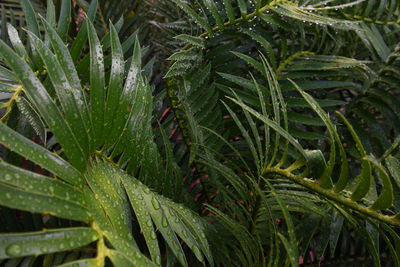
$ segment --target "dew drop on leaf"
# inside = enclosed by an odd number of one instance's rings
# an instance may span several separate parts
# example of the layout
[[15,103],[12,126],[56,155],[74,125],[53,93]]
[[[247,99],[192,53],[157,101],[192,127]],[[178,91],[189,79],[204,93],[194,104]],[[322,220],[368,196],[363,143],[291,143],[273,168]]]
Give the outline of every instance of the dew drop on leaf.
[[153,197],[151,201],[152,204],[154,209],[156,210],[160,209],[160,205],[158,201],[158,200]]
[[154,241],[157,237],[157,236],[155,232],[153,230],[151,233],[151,237]]
[[163,227],[167,227],[168,225],[167,219],[164,215],[162,218],[162,225]]
[[6,254],[10,256],[16,256],[20,255],[22,251],[22,247],[20,245],[16,244],[13,244],[9,245],[6,249]]

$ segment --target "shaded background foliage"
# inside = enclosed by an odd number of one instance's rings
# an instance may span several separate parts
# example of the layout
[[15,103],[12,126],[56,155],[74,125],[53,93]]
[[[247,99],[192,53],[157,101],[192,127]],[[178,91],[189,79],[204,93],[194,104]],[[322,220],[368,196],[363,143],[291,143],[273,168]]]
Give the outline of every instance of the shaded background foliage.
[[[117,145],[113,139],[95,144],[88,153],[89,164],[74,163],[40,110],[18,85],[25,78],[9,71],[11,64],[2,58],[0,89],[5,93],[2,122],[15,131],[69,160],[82,173],[102,172],[94,161],[115,164],[153,190],[162,206],[173,205],[158,194],[184,204],[200,216],[212,255],[207,254],[208,244],[198,253],[184,235],[177,233],[187,244],[182,246],[189,265],[199,264],[207,257],[207,264],[248,266],[319,265],[399,266],[399,247],[398,226],[400,174],[399,152],[400,108],[399,87],[399,0],[333,1],[267,1],[207,1],[132,1],[100,1],[92,18],[94,29],[103,45],[106,86],[111,93],[112,53],[109,21],[116,27],[127,70],[133,61],[142,68],[143,87],[143,100],[132,91],[124,96],[131,102],[119,105],[120,115],[132,108],[132,120],[143,121],[141,125],[133,124]],[[93,1],[74,1],[71,10],[71,22],[63,32],[58,25],[57,31],[70,50],[84,93],[89,98],[94,93],[96,62],[92,62],[90,43],[78,31],[87,26],[82,17]],[[140,219],[142,215],[135,207],[126,180],[118,178],[123,187],[116,189],[127,208],[118,210],[125,212],[131,233],[141,252],[155,263],[159,264],[151,245],[159,244],[163,265],[185,264],[172,245],[162,239],[162,228],[151,214],[157,230],[157,242],[151,241]],[[58,107],[63,106],[61,96],[49,81],[48,74],[24,28],[32,32],[32,27],[26,24],[20,1],[3,1],[1,8],[1,38],[19,52],[7,35],[7,21],[16,28],[28,55],[22,57],[37,74]],[[1,233],[39,231],[44,227],[53,229],[88,225],[50,215],[16,210],[6,202],[1,202]],[[95,257],[99,259],[102,242],[66,252],[63,248],[52,254],[5,259],[3,263],[11,266],[41,264],[51,266]],[[38,173],[65,178],[23,154],[16,152],[6,144],[2,149],[2,161]],[[62,24],[62,8],[67,1],[36,1],[30,1],[36,14],[46,18],[53,26]],[[99,230],[91,224],[98,233],[103,233],[108,247],[122,254],[123,249],[104,223]],[[100,179],[101,175],[85,175],[92,191],[96,194],[96,184],[105,185],[108,181]],[[48,32],[40,22],[38,30],[49,47]],[[106,206],[107,201],[97,200],[106,212],[116,212]],[[49,14],[49,2],[54,3],[54,19]],[[74,49],[75,40],[84,40],[80,49]],[[105,118],[114,118],[108,110],[104,108]],[[108,253],[108,257],[116,265],[115,257]],[[183,221],[183,227],[194,230]],[[95,106],[90,102],[90,113]]]

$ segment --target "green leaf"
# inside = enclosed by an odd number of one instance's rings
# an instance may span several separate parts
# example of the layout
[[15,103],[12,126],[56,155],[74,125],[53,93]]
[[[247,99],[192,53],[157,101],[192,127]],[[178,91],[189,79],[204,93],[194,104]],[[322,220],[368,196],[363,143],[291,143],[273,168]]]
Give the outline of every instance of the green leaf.
[[112,64],[106,104],[104,126],[104,135],[107,136],[110,134],[114,125],[115,115],[117,114],[119,107],[119,101],[121,94],[123,84],[124,72],[124,61],[122,49],[121,44],[118,37],[118,34],[114,26],[110,22],[111,42]]
[[335,127],[331,121],[328,115],[310,95],[300,89],[295,83],[290,80],[293,84],[310,106],[317,114],[325,124],[328,130],[330,136],[331,148],[330,158],[323,174],[320,181],[322,185],[328,187],[328,188],[332,187],[331,175],[335,165],[335,159],[336,155],[335,140],[340,148],[340,151],[342,160],[340,180],[340,186],[339,191],[343,189],[347,183],[348,175],[348,166],[345,152],[342,144]]
[[278,204],[281,210],[288,229],[288,234],[289,240],[284,236],[280,233],[278,233],[278,237],[281,239],[284,244],[285,248],[287,251],[287,255],[293,267],[294,266],[299,266],[299,260],[297,240],[296,237],[294,224],[286,204],[282,201],[280,197],[276,192],[274,188],[269,182],[267,179],[264,179],[268,186],[271,190],[272,196],[274,197]]
[[163,236],[166,242],[178,260],[183,266],[187,266],[187,262],[182,248],[177,238],[175,233],[172,229],[167,219],[164,211],[161,207],[162,203],[160,204],[158,197],[147,188],[142,188],[143,192],[141,194],[146,204],[147,210],[150,214],[155,224],[160,232]]
[[93,163],[92,167],[88,169],[86,176],[86,180],[93,192],[96,200],[100,203],[106,215],[112,226],[113,232],[121,239],[128,240],[137,247],[132,235],[130,227],[131,225],[131,216],[126,196],[121,186],[121,182],[117,174],[116,170],[111,170],[106,164],[99,162],[101,163]]
[[76,248],[82,247],[94,241],[99,237],[96,231],[90,228],[82,227],[77,227],[75,228],[66,228],[38,231],[40,232],[34,232],[15,234],[1,234],[0,237],[1,242],[0,243],[0,259],[19,257],[31,255],[38,255],[70,250]]
[[18,55],[23,58],[28,59],[28,54],[26,50],[25,51],[25,47],[20,38],[18,32],[11,24],[7,23],[7,26],[9,38],[13,47]]
[[116,143],[120,137],[126,129],[125,126],[129,118],[129,116],[135,95],[137,94],[137,88],[139,84],[141,67],[141,58],[140,45],[138,40],[136,38],[135,47],[133,53],[132,60],[129,71],[126,78],[124,86],[119,99],[119,107],[116,114],[113,125],[113,129],[111,133],[108,137],[106,141],[106,147],[109,147]]
[[340,29],[349,30],[355,30],[359,29],[358,24],[359,23],[348,20],[342,20],[325,16],[322,16],[316,13],[311,13],[301,7],[297,6],[295,3],[289,2],[283,1],[285,2],[279,2],[271,9],[275,12],[281,15],[286,16],[305,22],[325,25]]
[[83,118],[79,109],[76,103],[76,99],[72,96],[75,89],[70,84],[54,54],[49,50],[45,44],[32,33],[28,32],[31,41],[44,62],[62,108],[63,109],[66,120],[71,128],[74,129],[74,134],[80,146],[83,150],[87,159],[89,155],[88,136]]
[[0,51],[8,64],[18,76],[24,88],[29,99],[36,107],[56,137],[58,141],[63,147],[67,156],[79,170],[83,170],[86,166],[85,157],[83,152],[69,126],[64,120],[58,108],[50,97],[46,90],[27,64],[10,49],[4,42],[0,41]]
[[[42,23],[45,29],[46,33],[49,38],[55,54],[60,65],[69,83],[74,90],[72,91],[72,95],[78,108],[80,112],[87,131],[89,134],[89,148],[93,148],[93,141],[91,137],[91,122],[89,114],[87,101],[84,93],[81,86],[80,80],[76,71],[74,63],[68,50],[62,40],[48,22],[42,18]],[[91,149],[88,150],[91,151]]]
[[204,41],[204,39],[200,37],[197,37],[185,34],[181,34],[173,38],[184,41],[191,44],[192,45],[202,48],[205,48]]
[[71,1],[69,0],[62,0],[61,8],[58,23],[57,32],[61,39],[65,42],[66,42],[68,34],[68,31],[71,17]]
[[223,0],[223,3],[225,7],[227,15],[228,18],[230,23],[233,24],[235,20],[234,10],[231,3],[231,0]]
[[212,0],[203,0],[204,5],[210,10],[219,28],[222,30],[224,29],[224,24],[222,18],[219,13],[216,6],[215,2]]
[[94,143],[96,148],[100,146],[103,142],[104,115],[105,107],[104,109],[105,101],[105,88],[104,67],[103,54],[101,46],[94,27],[90,20],[86,19],[86,22],[88,30],[88,36],[90,48],[90,107],[91,105],[90,113],[93,125],[93,133]]
[[247,14],[247,6],[245,1],[243,0],[237,0],[237,1],[239,8],[241,14],[243,18],[245,18]]
[[288,120],[296,123],[304,125],[319,126],[323,126],[324,124],[321,120],[321,119],[305,115],[301,114],[302,113],[288,111]]
[[95,267],[99,266],[99,260],[96,258],[93,258],[89,259],[83,259],[70,262],[61,265],[57,265],[57,267]]
[[140,226],[140,228],[143,234],[152,259],[157,265],[161,265],[161,256],[156,234],[154,230],[153,223],[150,215],[144,208],[146,204],[142,196],[142,192],[139,192],[140,188],[137,187],[135,182],[130,179],[122,179],[126,191],[135,214]]
[[198,58],[199,58],[199,54],[197,49],[195,49],[191,48],[193,49],[179,51],[171,55],[168,59],[169,60],[174,60],[178,61],[183,60],[194,60]]
[[45,146],[47,141],[46,128],[44,122],[43,122],[38,113],[32,106],[24,97],[20,96],[21,97],[18,97],[16,101],[18,108],[22,115],[26,117],[32,127],[37,135],[39,136],[42,142],[43,142]]
[[[170,223],[171,227],[185,242],[196,256],[198,260],[204,263],[203,256],[200,251],[201,250],[207,258],[212,267],[213,265],[213,259],[211,249],[205,236],[206,228],[201,219],[189,209],[172,201],[161,196],[158,196],[163,209],[169,223]],[[176,214],[177,218],[174,218]],[[187,235],[184,235],[186,231]]]
[[1,169],[0,170],[0,183],[2,183],[9,186],[13,186],[19,189],[24,190],[28,192],[35,193],[58,198],[64,200],[80,205],[84,207],[86,204],[82,192],[73,187],[54,178],[47,177],[45,176],[16,167],[5,162],[0,162]]
[[266,39],[256,32],[254,32],[248,29],[244,28],[242,28],[242,31],[260,44],[266,51],[271,62],[272,67],[275,69],[276,69],[276,60],[274,52],[271,45]]
[[116,250],[112,250],[108,249],[107,252],[107,256],[110,257],[111,261],[117,264],[114,266],[142,266],[147,267],[147,266],[151,267],[156,266],[135,247],[125,240],[116,238],[113,234],[106,233],[107,237]]
[[83,206],[70,201],[64,200],[51,196],[44,195],[40,193],[29,192],[18,188],[0,183],[0,205],[8,207],[37,213],[48,214],[67,219],[86,222],[90,220],[90,215],[87,209]]
[[[21,2],[21,6],[24,12],[25,19],[27,24],[27,29],[31,32],[33,33],[40,38],[40,32],[38,24],[36,17],[36,12],[35,12],[31,3],[29,0],[22,0]],[[33,61],[38,69],[41,70],[42,68],[42,63],[39,56],[37,55],[35,50],[33,48],[32,51],[32,57]]]
[[82,186],[83,182],[83,178],[81,174],[73,167],[67,162],[57,155],[49,151],[43,147],[33,142],[16,132],[4,125],[0,123],[0,138],[1,142],[5,145],[11,150],[15,152],[48,170],[56,175],[65,181],[75,185]]
[[322,150],[306,150],[307,158],[307,162],[311,171],[311,174],[315,176],[316,179],[321,179],[327,167],[327,165],[324,157],[321,151]]
[[396,158],[390,155],[385,159],[385,163],[396,184],[400,189],[400,161]]
[[390,50],[385,43],[382,36],[373,24],[370,25],[371,29],[364,23],[361,23],[361,27],[363,30],[366,36],[369,40],[372,45],[383,62],[385,62],[388,57],[390,53]]
[[390,208],[392,206],[394,198],[392,184],[391,184],[389,176],[384,168],[376,159],[376,158],[370,155],[365,156],[366,161],[367,159],[374,166],[377,171],[377,175],[381,180],[382,184],[382,188],[380,192],[380,194],[378,198],[373,204],[370,209],[377,210],[381,210]]
[[208,35],[212,36],[213,31],[211,27],[206,21],[203,17],[202,17],[195,11],[191,8],[186,3],[181,0],[171,0],[175,3],[192,18],[194,21],[196,23],[201,27],[208,32]]
[[[71,54],[72,62],[76,62],[80,56],[82,52],[83,47],[86,42],[88,37],[87,32],[87,25],[86,23],[82,23],[79,31],[71,46],[70,52]],[[93,22],[96,14],[98,0],[93,0],[95,1],[91,1],[86,17],[91,21]]]
[[273,129],[279,134],[290,142],[307,160],[307,155],[305,151],[301,146],[298,141],[298,140],[295,139],[286,131],[279,125],[275,122],[260,114],[256,111],[243,103],[235,99],[228,97],[227,97],[240,106],[249,112],[258,119],[262,121],[267,125]]
[[22,8],[24,11],[25,18],[27,23],[27,27],[29,31],[33,32],[36,36],[40,37],[40,33],[39,28],[36,17],[35,12],[30,1],[28,0],[22,0],[21,3]]
[[362,169],[360,175],[359,174],[360,179],[359,183],[356,188],[353,192],[351,199],[355,201],[359,200],[365,196],[368,192],[370,190],[372,178],[370,162],[365,158],[367,156],[364,148],[357,134],[354,130],[352,126],[344,116],[339,112],[337,112],[337,113],[342,119],[345,123],[351,134],[356,144],[356,146],[361,156],[362,163],[361,164]]

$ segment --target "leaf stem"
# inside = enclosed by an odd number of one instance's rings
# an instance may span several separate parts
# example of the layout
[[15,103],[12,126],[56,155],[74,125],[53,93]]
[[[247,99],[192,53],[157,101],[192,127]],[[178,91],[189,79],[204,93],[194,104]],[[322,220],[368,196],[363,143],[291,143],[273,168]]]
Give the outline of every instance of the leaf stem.
[[14,92],[10,99],[5,103],[3,104],[2,108],[6,108],[6,111],[4,115],[0,120],[1,123],[7,124],[9,116],[12,110],[12,107],[19,97],[20,93],[24,91],[23,87],[20,85],[13,90]]
[[262,176],[277,175],[281,177],[286,178],[314,192],[339,204],[355,211],[359,213],[386,223],[395,226],[400,227],[400,220],[396,216],[392,216],[384,215],[373,210],[367,207],[361,206],[356,202],[350,199],[344,197],[338,194],[332,190],[322,188],[318,183],[310,179],[306,179],[300,176],[294,174],[284,169],[274,168],[267,168],[263,170]]

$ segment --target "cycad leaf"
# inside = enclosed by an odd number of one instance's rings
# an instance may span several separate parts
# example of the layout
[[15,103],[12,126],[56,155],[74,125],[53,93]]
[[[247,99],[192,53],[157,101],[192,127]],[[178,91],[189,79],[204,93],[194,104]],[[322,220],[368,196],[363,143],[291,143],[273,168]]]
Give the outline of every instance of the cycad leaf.
[[341,20],[334,18],[318,15],[320,14],[311,13],[307,11],[293,3],[284,1],[286,2],[281,2],[277,3],[277,5],[272,8],[273,11],[281,15],[290,17],[301,21],[319,24],[328,25],[335,28],[349,30],[355,30],[359,28],[357,23],[352,21],[346,20]]
[[318,115],[327,127],[330,136],[331,146],[331,151],[330,158],[328,162],[327,167],[321,177],[321,184],[331,188],[332,184],[331,176],[335,163],[336,152],[335,147],[335,141],[337,142],[340,149],[341,156],[342,160],[341,173],[339,180],[340,180],[340,186],[339,191],[343,189],[347,183],[348,175],[348,166],[345,152],[344,151],[343,146],[339,137],[336,129],[329,117],[325,112],[313,98],[308,94],[300,89],[295,83],[290,80],[303,97],[309,104],[311,107]]
[[156,266],[152,264],[152,262],[146,260],[142,260],[142,256],[138,254],[137,254],[136,258],[128,257],[122,253],[116,250],[109,249],[108,251],[107,249],[107,255],[110,259],[114,266],[122,266],[127,267],[132,266],[130,267],[139,266],[144,266],[142,267],[149,266]]
[[224,29],[224,24],[222,18],[219,13],[214,1],[212,0],[203,0],[204,5],[210,10],[219,28],[222,30]]
[[18,55],[23,58],[28,58],[28,54],[23,43],[22,42],[19,36],[18,32],[11,24],[7,23],[7,26],[9,38],[13,47]]
[[65,181],[75,185],[81,186],[83,183],[83,178],[81,174],[67,162],[60,157],[26,138],[13,130],[2,124],[0,124],[0,138],[1,142],[5,145],[11,150],[30,160],[48,170]]
[[0,204],[7,207],[38,213],[49,214],[62,218],[79,221],[90,221],[90,214],[84,206],[65,200],[35,192],[29,192],[15,187],[0,183]]
[[[90,132],[91,125],[87,103],[84,93],[81,86],[80,80],[77,73],[74,62],[67,48],[61,39],[56,32],[46,20],[42,19],[42,23],[45,28],[46,34],[49,38],[55,54],[60,65],[68,81],[73,89],[72,95],[75,99],[75,102],[81,114],[86,127],[87,132]],[[92,140],[89,135],[90,141],[89,147],[91,147]]]
[[103,208],[106,215],[112,226],[113,232],[120,238],[128,240],[136,246],[132,236],[130,227],[131,221],[131,216],[125,193],[124,193],[118,178],[106,165],[102,163],[93,163],[93,165],[88,171],[86,175],[86,179],[96,198],[100,203]]
[[355,201],[360,199],[366,195],[370,189],[371,185],[371,175],[372,177],[371,170],[371,166],[369,161],[364,158],[367,155],[363,146],[357,134],[354,130],[352,126],[348,121],[340,112],[336,113],[340,116],[345,123],[351,134],[356,144],[357,150],[359,151],[362,161],[361,165],[362,169],[360,175],[360,179],[359,183],[353,193],[351,198]]
[[43,142],[45,146],[47,141],[46,128],[44,123],[37,112],[32,106],[24,97],[20,96],[21,97],[18,97],[16,101],[19,111],[25,116],[37,135],[39,136],[42,142]]
[[69,262],[61,265],[57,265],[57,267],[95,267],[99,266],[99,260],[96,258],[92,258],[88,259],[83,259]]
[[366,24],[362,23],[361,22],[361,26],[366,36],[369,40],[372,45],[383,62],[385,62],[388,57],[390,53],[390,49],[387,46],[383,39],[383,38],[379,32],[373,24],[371,24],[371,30]]
[[187,262],[182,248],[177,238],[175,233],[172,229],[168,221],[164,211],[161,207],[158,197],[147,188],[142,188],[143,191],[142,196],[146,204],[148,210],[155,224],[160,232],[163,236],[168,245],[178,260],[183,266],[187,266]]
[[61,8],[58,23],[57,32],[61,39],[62,39],[65,43],[67,39],[69,26],[71,17],[70,18],[71,8],[71,1],[69,0],[62,0]]
[[[109,250],[107,253],[111,251],[110,255],[112,260],[115,256],[114,261],[117,260],[117,262],[132,264],[135,266],[147,266],[151,267],[156,266],[146,257],[139,251],[139,249],[134,246],[129,242],[123,239],[119,238],[113,233],[105,232],[106,236],[109,240],[118,253],[113,253],[113,250]],[[126,265],[121,265],[124,266]]]
[[137,93],[137,89],[141,75],[140,76],[141,68],[141,58],[140,45],[138,40],[136,38],[135,46],[132,57],[132,61],[130,66],[124,86],[119,99],[119,106],[114,120],[111,134],[107,137],[105,146],[109,147],[114,144],[122,136],[123,132],[127,130],[125,126],[129,118],[130,113],[132,108],[133,100]]
[[224,5],[226,10],[227,16],[229,20],[230,23],[234,23],[235,19],[234,10],[232,6],[231,0],[223,0]]
[[99,237],[96,231],[90,228],[82,227],[77,227],[75,228],[70,228],[46,230],[35,232],[16,234],[1,234],[0,237],[1,242],[0,243],[0,259],[10,258],[31,255],[37,255],[69,250],[84,246],[94,241]]
[[73,187],[54,178],[47,177],[45,176],[16,167],[5,162],[0,162],[0,183],[18,188],[25,191],[49,196],[72,202],[79,205],[85,206],[86,204],[82,192]]
[[398,187],[400,188],[400,161],[396,158],[390,155],[385,159],[385,163],[389,171]]
[[93,125],[93,134],[95,147],[100,146],[103,142],[104,115],[105,95],[105,87],[104,66],[103,51],[93,25],[88,18],[86,22],[88,30],[88,36],[90,48],[90,107],[91,105],[90,113]]
[[[187,243],[198,259],[201,261],[203,257],[199,249],[204,252],[208,259],[212,259],[204,233],[204,229],[200,220],[187,209],[182,206],[178,206],[171,201],[150,191],[150,189],[135,179],[127,175],[120,172],[119,176],[123,183],[137,217],[140,217],[140,225],[146,225],[143,230],[149,250],[153,250],[157,266],[161,263],[161,258],[159,258],[158,246],[153,242],[156,242],[156,235],[153,229],[152,222],[153,221],[169,246],[182,265],[186,266],[186,260],[181,246],[175,234],[175,232]],[[144,208],[143,211],[138,210]],[[149,214],[145,215],[147,211]]]
[[279,125],[275,122],[267,118],[263,115],[258,113],[258,112],[241,102],[235,99],[228,97],[230,99],[237,104],[246,110],[258,119],[262,121],[266,124],[273,129],[283,137],[289,141],[307,160],[307,155],[305,151],[301,146],[297,140],[295,139],[286,131]]
[[[40,37],[40,32],[38,24],[36,17],[36,14],[30,1],[28,0],[23,0],[21,3],[22,8],[24,12],[25,18],[27,25],[28,30],[32,32],[37,36]],[[39,57],[34,49],[32,49],[32,57],[33,61],[38,69],[41,70],[42,68],[42,63]]]
[[[185,242],[190,248],[197,258],[200,261],[204,263],[203,256],[200,251],[206,256],[212,267],[213,265],[213,260],[212,253],[205,235],[206,230],[202,220],[190,210],[181,205],[174,202],[161,196],[159,196],[160,203],[166,204],[162,206],[169,222],[173,230],[179,234],[179,235]],[[185,235],[185,231],[187,232],[187,236]],[[176,214],[177,218],[174,218]],[[189,234],[191,235],[189,238]]]
[[373,204],[370,209],[376,210],[387,209],[391,207],[394,199],[393,192],[392,184],[391,184],[389,176],[383,166],[377,161],[375,157],[374,157],[370,155],[364,157],[374,166],[377,171],[378,177],[381,179],[382,183],[382,188],[380,194],[378,198]]
[[283,215],[283,217],[287,225],[288,230],[288,234],[289,240],[283,235],[280,233],[278,233],[279,238],[281,239],[284,245],[288,255],[290,262],[293,266],[299,266],[299,254],[297,242],[296,234],[294,230],[295,229],[292,218],[290,214],[286,204],[282,201],[280,197],[276,192],[272,185],[267,181],[269,180],[264,179],[264,180],[268,185],[272,192],[272,195],[278,203]]
[[119,106],[119,101],[123,84],[124,70],[124,61],[122,49],[121,44],[118,37],[118,34],[114,26],[110,22],[110,30],[112,61],[111,71],[107,97],[105,113],[104,130],[104,135],[107,136],[111,133],[113,127],[113,123],[115,119],[115,115],[117,114]]
[[44,87],[26,63],[20,58],[2,41],[0,41],[0,51],[10,67],[11,67],[18,76],[31,102],[33,102],[48,125],[63,148],[67,156],[76,167],[80,170],[84,170],[86,167],[86,158],[83,151],[70,128],[61,115],[60,111],[51,98]]
[[143,209],[146,205],[142,196],[142,192],[139,192],[140,188],[137,187],[135,182],[130,179],[122,179],[126,191],[133,209],[135,213],[140,226],[141,230],[143,234],[152,259],[157,265],[161,265],[161,256],[156,234],[154,230],[152,219],[149,213],[144,209]]
[[189,35],[185,34],[181,34],[181,35],[176,36],[173,38],[184,41],[198,47],[203,48],[205,47],[204,43],[204,39],[202,38]]
[[25,18],[27,22],[27,27],[29,31],[33,32],[36,36],[40,37],[40,33],[36,17],[35,12],[30,1],[28,0],[22,0],[21,3],[21,5],[24,11]]
[[194,21],[196,23],[205,30],[207,31],[210,36],[212,35],[213,31],[211,27],[206,21],[203,17],[202,17],[195,11],[191,8],[184,2],[181,0],[173,0],[174,4],[175,3],[192,18]]
[[89,154],[88,136],[84,122],[81,113],[76,104],[76,100],[72,96],[75,89],[71,86],[55,56],[45,44],[32,33],[28,32],[31,41],[37,51],[41,57],[46,67],[51,80],[54,87],[64,113],[67,122],[74,131],[77,140],[84,151],[87,158]]

